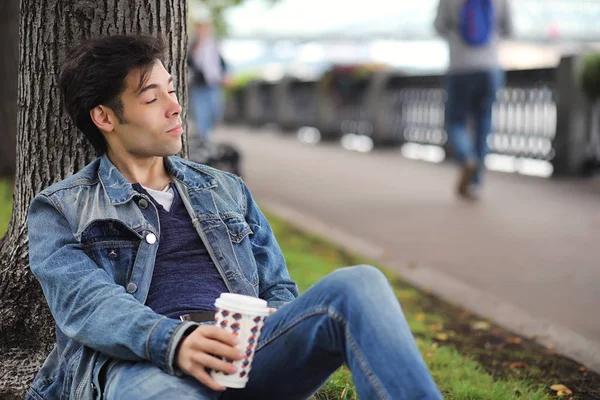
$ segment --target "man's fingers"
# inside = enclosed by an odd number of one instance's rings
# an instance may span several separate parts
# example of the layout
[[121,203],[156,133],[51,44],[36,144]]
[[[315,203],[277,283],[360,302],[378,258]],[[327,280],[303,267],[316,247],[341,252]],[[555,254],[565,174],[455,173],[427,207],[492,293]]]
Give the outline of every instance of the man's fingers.
[[206,325],[198,328],[191,334],[194,334],[208,338],[217,340],[221,342],[229,345],[233,347],[240,342],[237,337],[224,329],[214,325]]
[[[219,327],[213,326],[200,326],[184,339],[177,355],[177,364],[185,373],[194,377],[201,382],[212,389],[217,390],[224,390],[223,386],[219,385],[210,377],[204,368],[210,368],[214,370],[229,374],[235,373],[237,371],[231,362],[242,359],[244,356],[240,350],[233,347],[239,342],[236,336]],[[221,357],[227,359],[227,361],[220,358]]]
[[241,360],[244,356],[243,352],[236,348],[218,341],[206,338],[202,339],[204,340],[199,341],[198,346],[200,351],[218,356],[225,357],[234,360]]
[[211,389],[217,391],[223,391],[227,388],[223,386],[214,381],[210,375],[203,366],[199,366],[195,368],[192,374],[193,377]]
[[236,369],[232,363],[213,356],[209,354],[203,353],[198,353],[193,356],[192,360],[196,366],[202,366],[208,368],[228,374],[232,374],[236,372]]
[[239,342],[236,337],[232,334],[219,327],[212,326],[205,329],[197,328],[189,338],[189,346],[193,351],[204,352],[235,360],[243,359],[244,354],[234,346]]

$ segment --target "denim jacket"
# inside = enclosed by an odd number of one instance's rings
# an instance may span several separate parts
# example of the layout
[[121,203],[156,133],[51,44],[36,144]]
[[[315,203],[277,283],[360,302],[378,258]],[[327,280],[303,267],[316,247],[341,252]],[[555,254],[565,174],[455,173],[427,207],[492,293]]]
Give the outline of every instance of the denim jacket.
[[[98,372],[109,358],[151,362],[170,374],[177,374],[174,363],[177,345],[193,322],[183,322],[157,314],[144,305],[150,285],[160,234],[158,211],[151,200],[136,191],[106,156],[97,159],[76,174],[49,187],[35,197],[30,207],[28,219],[30,268],[40,283],[56,324],[56,344],[37,375],[25,398],[35,399],[98,399]],[[290,278],[283,256],[266,219],[257,206],[243,181],[237,176],[175,157],[165,158],[165,164],[198,232],[224,281],[231,292],[260,297],[275,309],[298,296],[297,286]]]

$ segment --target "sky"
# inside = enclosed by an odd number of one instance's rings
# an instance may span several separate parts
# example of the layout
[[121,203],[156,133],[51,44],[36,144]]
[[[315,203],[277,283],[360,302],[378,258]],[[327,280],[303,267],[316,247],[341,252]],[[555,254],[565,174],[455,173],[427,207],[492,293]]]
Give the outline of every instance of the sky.
[[[304,37],[325,32],[360,33],[363,29],[370,33],[380,32],[401,35],[408,30],[415,32],[422,37],[433,35],[432,25],[438,0],[279,0],[276,5],[270,6],[261,0],[247,0],[243,5],[235,7],[227,11],[226,18],[229,23],[231,34],[235,36],[245,36],[273,34]],[[540,37],[558,33],[566,37],[585,37],[591,35],[600,36],[600,0],[511,0],[517,33],[524,36],[532,35]]]
[[423,20],[422,29],[429,29],[438,0],[421,0],[417,2],[410,0],[295,0],[282,0],[274,6],[267,5],[259,0],[249,0],[243,5],[230,10],[226,13],[229,24],[231,34],[237,36],[275,32],[284,35],[309,35],[316,32],[328,32],[345,31],[348,26],[356,27],[368,26],[371,30],[382,24],[388,24],[400,28],[405,25],[405,20]]

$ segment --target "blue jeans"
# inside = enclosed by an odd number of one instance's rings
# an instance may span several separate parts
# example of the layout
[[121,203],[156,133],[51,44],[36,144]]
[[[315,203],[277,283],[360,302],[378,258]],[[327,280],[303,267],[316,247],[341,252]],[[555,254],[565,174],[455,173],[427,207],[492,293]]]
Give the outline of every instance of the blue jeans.
[[216,86],[200,85],[192,84],[189,86],[190,106],[191,115],[196,125],[198,133],[202,138],[206,139],[210,134],[217,123],[221,120],[224,108],[224,99],[221,88]]
[[[446,126],[450,143],[459,162],[464,164],[468,159],[477,162],[479,166],[478,171],[474,174],[472,183],[476,185],[481,184],[485,158],[488,151],[487,138],[491,131],[492,119],[492,107],[495,100],[497,90],[504,85],[504,71],[497,69],[458,73],[450,73],[446,78],[447,99],[446,104]],[[475,140],[473,141],[468,133],[467,124],[468,117],[473,117]]]
[[104,399],[188,399],[233,400],[242,399],[281,400],[306,399],[319,389],[333,372],[345,362],[351,371],[360,399],[421,399],[434,400],[442,398],[419,352],[396,297],[386,278],[378,269],[368,266],[357,266],[338,270],[328,275],[295,300],[285,305],[267,319],[260,338],[248,383],[244,389],[228,389],[222,393],[214,392],[192,378],[171,376],[149,363],[117,362],[108,369]]

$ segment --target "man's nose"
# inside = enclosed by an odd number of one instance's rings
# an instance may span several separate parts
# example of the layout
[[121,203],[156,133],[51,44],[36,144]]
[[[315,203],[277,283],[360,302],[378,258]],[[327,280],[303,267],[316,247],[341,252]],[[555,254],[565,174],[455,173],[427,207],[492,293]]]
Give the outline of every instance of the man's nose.
[[178,115],[182,112],[182,108],[177,99],[170,96],[169,97],[170,101],[168,109],[168,116]]

